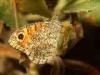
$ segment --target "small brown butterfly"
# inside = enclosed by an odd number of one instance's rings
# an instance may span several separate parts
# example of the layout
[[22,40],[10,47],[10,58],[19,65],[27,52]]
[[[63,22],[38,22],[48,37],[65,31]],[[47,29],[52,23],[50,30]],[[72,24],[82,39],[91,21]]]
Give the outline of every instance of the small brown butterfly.
[[49,63],[53,61],[57,57],[60,55],[64,55],[62,54],[65,53],[67,48],[68,48],[68,45],[70,41],[78,39],[77,38],[75,30],[69,22],[64,22],[64,23],[59,21],[58,19],[53,19],[51,20],[50,20],[42,22],[37,22],[29,26],[23,27],[22,27],[18,29],[14,32],[12,34],[10,37],[9,42],[12,47],[17,49],[26,54],[31,61],[36,64],[40,64]]

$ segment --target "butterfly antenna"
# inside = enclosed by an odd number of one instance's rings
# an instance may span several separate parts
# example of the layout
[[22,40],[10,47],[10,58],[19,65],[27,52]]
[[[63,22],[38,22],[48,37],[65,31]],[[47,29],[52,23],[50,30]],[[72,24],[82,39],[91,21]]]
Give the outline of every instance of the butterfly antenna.
[[14,12],[13,10],[14,13],[15,25],[17,29],[19,28],[18,23],[18,19],[17,15],[18,17],[17,13],[16,0],[13,0],[13,8]]

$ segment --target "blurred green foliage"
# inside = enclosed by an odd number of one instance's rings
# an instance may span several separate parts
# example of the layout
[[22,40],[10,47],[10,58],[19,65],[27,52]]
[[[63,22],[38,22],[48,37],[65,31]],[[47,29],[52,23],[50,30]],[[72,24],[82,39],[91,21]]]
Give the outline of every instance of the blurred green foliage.
[[96,20],[97,25],[100,26],[100,8],[96,8],[98,9],[95,9],[95,11],[92,11],[87,14],[89,16],[93,16]]
[[[49,10],[48,6],[46,4],[45,0],[27,0],[29,1],[25,0],[16,0],[17,8],[17,14],[18,12],[17,16],[18,16],[17,18],[19,23],[17,24],[21,24],[23,25],[27,23],[25,18],[26,18],[24,14],[23,16],[23,13],[32,14],[33,14],[31,18],[35,15],[40,15],[39,17],[40,19],[42,15],[42,17],[46,17],[50,18],[51,16],[64,14],[65,13],[70,13],[74,12],[78,13],[82,11],[88,12],[89,10],[89,14],[94,15],[95,13],[95,16],[98,21],[100,20],[100,16],[99,12],[100,10],[97,9],[98,8],[100,7],[100,0],[56,0],[58,1],[54,8],[54,11]],[[10,26],[15,25],[14,13],[13,9],[14,11],[13,4],[13,0],[0,0],[0,20],[2,20],[8,25],[6,26]],[[97,10],[95,11],[96,8]]]
[[27,0],[29,1],[25,0],[16,0],[17,5],[18,3],[18,8],[19,12],[24,13],[29,13],[38,14],[43,16],[50,17],[51,15],[50,9],[49,11],[47,4],[46,6],[46,4],[45,0]]
[[5,22],[7,26],[14,25],[14,15],[13,10],[12,1],[10,0],[0,0],[0,20],[4,21]]
[[68,6],[67,4],[64,11],[67,12],[75,12],[86,11],[87,12],[95,9],[96,8],[100,7],[100,1],[96,0],[73,0],[75,1],[72,0],[69,4],[68,2]]

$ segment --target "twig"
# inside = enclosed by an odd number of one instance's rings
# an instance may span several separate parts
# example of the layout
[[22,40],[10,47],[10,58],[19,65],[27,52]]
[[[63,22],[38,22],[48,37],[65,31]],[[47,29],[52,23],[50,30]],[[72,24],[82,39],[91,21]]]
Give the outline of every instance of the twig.
[[99,69],[98,71],[95,67],[94,67],[88,64],[81,61],[69,59],[65,59],[67,60],[64,60],[64,63],[67,68],[74,69],[80,69],[87,73],[89,75],[100,75]]

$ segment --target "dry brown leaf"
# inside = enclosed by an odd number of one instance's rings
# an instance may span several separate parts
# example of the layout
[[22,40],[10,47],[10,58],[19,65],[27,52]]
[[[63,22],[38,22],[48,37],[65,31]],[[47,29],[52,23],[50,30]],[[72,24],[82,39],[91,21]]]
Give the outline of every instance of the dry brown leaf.
[[0,57],[5,57],[17,59],[19,60],[20,58],[20,53],[18,52],[16,52],[18,51],[14,49],[8,45],[2,44],[0,44]]

